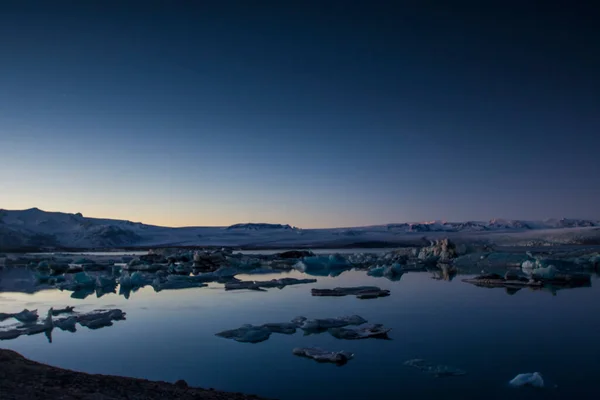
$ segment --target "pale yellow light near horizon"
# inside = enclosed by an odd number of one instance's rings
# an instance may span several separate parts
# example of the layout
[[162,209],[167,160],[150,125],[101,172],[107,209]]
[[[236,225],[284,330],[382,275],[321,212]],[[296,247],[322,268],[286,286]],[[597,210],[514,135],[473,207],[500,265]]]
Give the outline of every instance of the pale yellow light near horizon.
[[299,211],[294,213],[279,209],[240,209],[227,204],[200,204],[196,207],[187,204],[183,205],[159,206],[141,202],[115,204],[115,201],[105,202],[81,202],[76,199],[70,199],[55,201],[51,198],[41,198],[29,199],[25,197],[18,199],[4,199],[0,194],[0,208],[11,210],[22,210],[36,207],[44,211],[72,213],[82,213],[85,217],[102,218],[140,222],[144,224],[171,227],[208,226],[227,226],[238,223],[255,222],[288,224],[302,228],[328,228],[348,226],[369,225],[366,221],[362,224],[341,224],[336,221],[342,213],[334,214],[328,213],[318,214]]

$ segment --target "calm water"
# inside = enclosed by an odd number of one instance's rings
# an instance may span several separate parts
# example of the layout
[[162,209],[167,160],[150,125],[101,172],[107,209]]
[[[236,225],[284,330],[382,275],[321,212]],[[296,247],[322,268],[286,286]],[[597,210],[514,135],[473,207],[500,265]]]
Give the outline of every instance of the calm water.
[[[25,308],[38,308],[41,315],[51,306],[74,305],[80,312],[100,308],[122,308],[127,314],[127,320],[115,322],[114,326],[93,331],[78,326],[76,333],[53,330],[53,343],[49,343],[43,334],[0,342],[0,347],[13,349],[34,360],[80,371],[172,381],[183,378],[191,385],[256,394],[279,399],[388,399],[411,398],[492,399],[597,399],[597,375],[600,370],[600,282],[594,277],[592,287],[557,291],[556,296],[548,292],[524,290],[510,296],[502,289],[483,289],[461,282],[462,275],[450,282],[434,280],[429,273],[407,273],[397,282],[366,276],[363,271],[349,271],[335,278],[319,277],[316,284],[292,286],[260,292],[239,291],[225,292],[218,283],[205,288],[155,292],[150,286],[134,293],[129,300],[115,294],[78,300],[70,298],[70,292],[45,291],[32,294],[0,293],[0,312],[16,312]],[[306,336],[300,331],[292,336],[273,334],[268,341],[256,344],[239,343],[214,336],[215,332],[236,328],[245,323],[285,322],[300,314],[310,318],[339,316],[357,313],[372,323],[382,323],[392,328],[391,340],[346,341],[335,339],[327,333]],[[310,289],[353,285],[375,285],[391,290],[391,297],[360,301],[353,297],[328,298],[310,296]],[[290,350],[301,346],[317,346],[331,350],[347,350],[355,353],[355,358],[342,367],[293,356]],[[468,375],[460,377],[435,378],[403,365],[404,360],[420,358],[465,369]],[[507,384],[517,373],[539,371],[555,389],[508,389]],[[304,277],[299,273],[237,277],[243,279],[270,279],[283,276]]]

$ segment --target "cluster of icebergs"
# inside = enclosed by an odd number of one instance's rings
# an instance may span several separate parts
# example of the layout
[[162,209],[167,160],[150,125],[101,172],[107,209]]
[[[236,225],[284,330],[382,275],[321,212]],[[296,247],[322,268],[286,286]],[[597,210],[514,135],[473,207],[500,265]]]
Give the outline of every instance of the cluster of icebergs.
[[[309,319],[302,316],[294,318],[290,322],[276,323],[268,323],[261,325],[244,325],[239,328],[216,333],[217,336],[245,343],[257,343],[265,341],[274,333],[292,335],[299,329],[303,331],[305,335],[327,332],[338,339],[353,340],[372,338],[387,339],[391,329],[383,327],[381,324],[365,325],[368,321],[357,315],[318,319]],[[311,347],[309,348],[293,348],[293,354],[315,359],[320,362],[332,362],[338,364],[343,364],[353,358],[354,354],[343,351],[329,351],[318,348]],[[347,326],[354,326],[352,329]]]

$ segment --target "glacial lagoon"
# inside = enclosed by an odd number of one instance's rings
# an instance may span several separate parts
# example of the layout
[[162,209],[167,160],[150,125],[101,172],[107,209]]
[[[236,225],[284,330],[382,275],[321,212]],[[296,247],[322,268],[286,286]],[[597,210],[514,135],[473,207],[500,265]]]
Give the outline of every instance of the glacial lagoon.
[[[131,293],[128,300],[118,292],[72,299],[72,292],[49,289],[38,291],[7,291],[0,293],[1,311],[7,313],[38,309],[41,321],[50,307],[57,309],[70,306],[83,313],[98,309],[122,309],[127,319],[99,329],[77,328],[76,333],[53,329],[51,344],[43,333],[0,342],[0,347],[12,349],[33,360],[79,371],[172,381],[183,379],[190,385],[283,399],[389,399],[408,398],[479,399],[597,399],[596,379],[600,366],[600,278],[594,274],[590,286],[559,290],[483,288],[463,282],[469,275],[446,277],[431,271],[405,273],[397,280],[368,276],[364,270],[348,270],[335,277],[310,275],[297,271],[255,275],[236,275],[239,280],[267,280],[284,278],[317,279],[316,283],[294,285],[261,291],[247,290],[225,291],[222,283],[210,282],[207,287],[159,291],[147,286]],[[388,339],[340,340],[326,332],[307,335],[300,329],[293,335],[273,334],[268,340],[258,343],[242,343],[218,337],[216,333],[249,324],[288,322],[299,315],[309,318],[329,318],[357,314],[372,323],[391,328]],[[311,289],[375,285],[390,292],[390,296],[365,300],[354,297],[311,297]],[[355,357],[344,365],[321,363],[291,354],[296,347],[313,347],[353,353]],[[405,361],[416,358],[465,370],[465,376],[436,377],[405,365]],[[509,387],[508,382],[518,374],[537,371],[543,374],[545,389]],[[0,282],[15,278],[15,269],[0,270]],[[3,321],[1,327],[15,322]]]

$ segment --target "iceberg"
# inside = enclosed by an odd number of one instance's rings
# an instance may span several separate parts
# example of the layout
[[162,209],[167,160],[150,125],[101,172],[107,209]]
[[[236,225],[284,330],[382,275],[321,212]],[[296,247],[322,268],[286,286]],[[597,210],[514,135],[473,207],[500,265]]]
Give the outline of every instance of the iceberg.
[[346,363],[354,357],[354,354],[349,352],[343,351],[336,352],[328,351],[314,347],[310,348],[294,348],[292,352],[295,355],[304,357],[311,358],[318,362],[329,362],[337,364],[342,365]]
[[320,319],[308,319],[302,316],[294,318],[292,321],[294,323],[300,328],[306,332],[312,332],[325,331],[331,328],[339,328],[351,325],[362,325],[368,321],[357,315],[353,315],[351,316],[346,316],[334,318]]
[[353,295],[360,299],[371,299],[381,297],[385,297],[390,295],[390,290],[383,290],[378,287],[372,286],[360,286],[358,287],[351,287],[345,288],[339,287],[332,289],[317,289],[315,288],[311,290],[312,296],[327,296],[338,297],[342,296]]
[[90,329],[97,329],[108,326],[112,326],[114,321],[125,320],[125,316],[126,314],[119,309],[113,309],[111,310],[96,310],[90,313],[82,314],[77,317],[79,324]]
[[518,375],[509,382],[509,385],[513,387],[518,387],[529,386],[539,388],[544,388],[544,380],[539,372],[535,372],[533,373],[524,373]]
[[239,342],[256,343],[264,341],[268,339],[272,333],[287,334],[287,335],[295,333],[298,327],[297,323],[293,322],[279,323],[268,323],[256,326],[248,324],[236,329],[224,331],[216,334],[216,336],[222,337],[228,339],[232,339]]
[[370,268],[367,272],[367,276],[380,277],[385,277],[391,280],[399,280],[405,271],[403,266],[399,263],[395,263],[391,265],[384,265],[380,266],[378,265]]
[[266,340],[270,337],[272,332],[267,328],[263,326],[244,325],[237,329],[230,330],[221,332],[215,335],[221,337],[228,339],[232,339],[238,342],[249,343],[258,343]]
[[257,290],[262,290],[265,288],[279,288],[281,289],[286,286],[291,285],[314,283],[316,282],[316,279],[306,279],[284,278],[279,279],[275,279],[268,281],[247,281],[225,282],[225,290],[238,290],[242,289]]
[[389,328],[384,328],[382,324],[375,324],[367,326],[355,328],[332,328],[328,330],[331,335],[339,339],[352,340],[364,339],[371,338],[388,339],[388,333],[392,330]]
[[344,257],[338,254],[334,254],[327,256],[315,256],[305,257],[300,261],[294,265],[295,269],[301,272],[310,273],[321,271],[336,271],[340,272],[344,270],[349,269],[352,267]]

